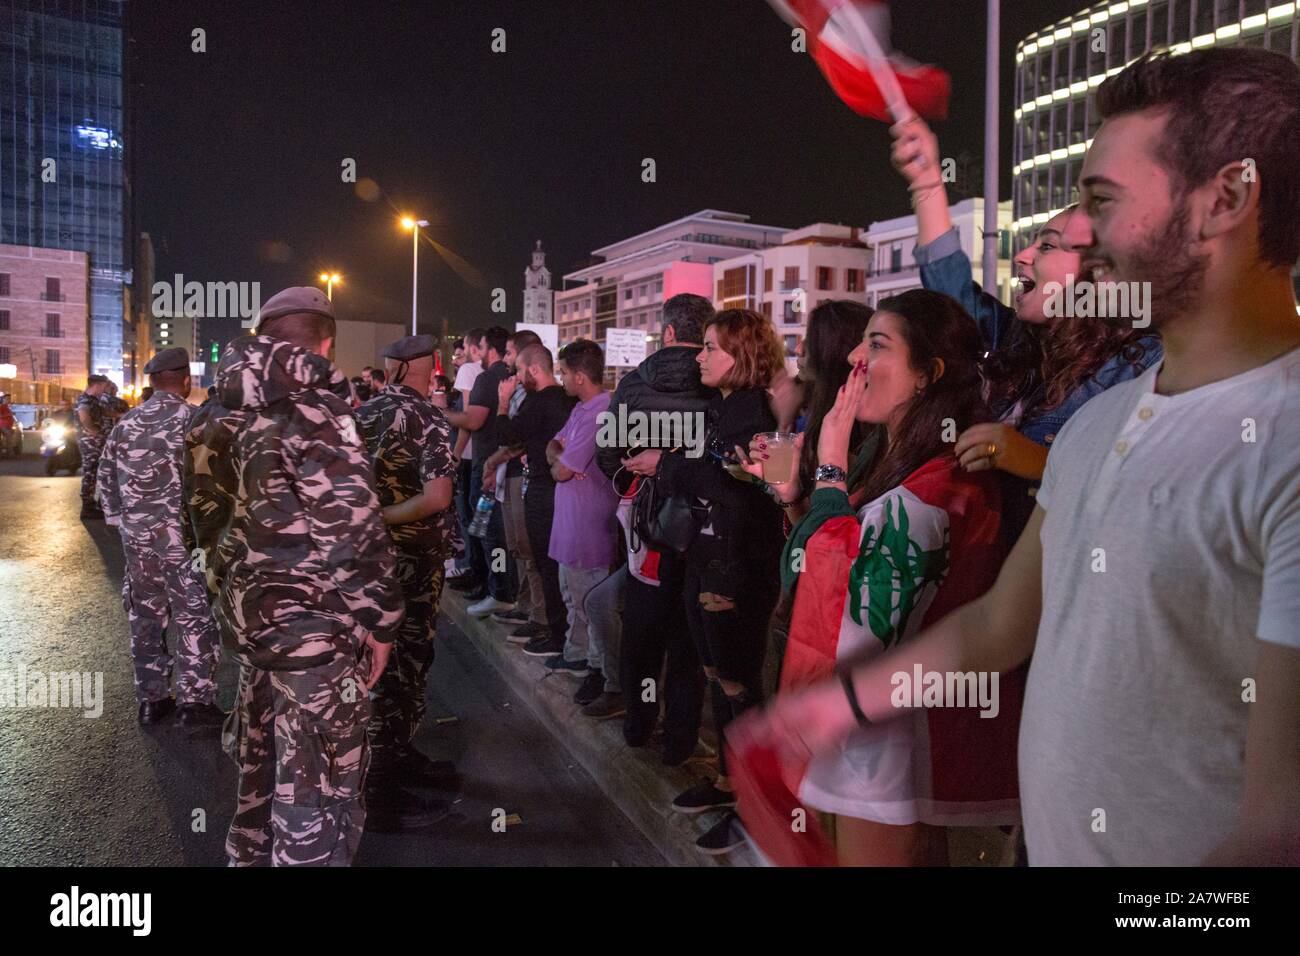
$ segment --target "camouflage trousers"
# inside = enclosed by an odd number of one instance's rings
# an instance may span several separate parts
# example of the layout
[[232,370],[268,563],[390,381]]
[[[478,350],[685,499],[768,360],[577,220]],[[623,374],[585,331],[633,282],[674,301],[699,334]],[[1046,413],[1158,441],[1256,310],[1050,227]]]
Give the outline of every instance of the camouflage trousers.
[[237,703],[223,730],[223,747],[239,766],[237,807],[227,835],[226,848],[230,866],[276,865],[349,866],[359,845],[365,822],[363,790],[370,759],[366,728],[371,706],[356,659],[340,658],[324,666],[298,671],[269,671],[242,664]]
[[[166,535],[142,540],[122,535],[126,566],[122,592],[123,604],[129,618],[136,697],[140,701],[156,701],[170,696],[173,660],[176,666],[176,699],[182,704],[214,702],[217,688],[214,677],[220,654],[220,636],[212,615],[202,573],[194,569],[189,555],[180,542],[169,546]],[[174,649],[167,646],[167,624],[174,624]]]
[[372,691],[373,714],[370,729],[371,746],[377,758],[386,758],[407,747],[418,729],[426,710],[426,678],[434,658],[434,632],[445,575],[444,558],[439,554],[414,554],[398,548],[397,553],[397,573],[405,600],[405,617],[394,639],[391,653],[385,670]]
[[94,502],[97,477],[99,462],[107,440],[103,437],[78,437],[78,443],[82,466],[82,472],[81,497],[83,504],[90,504]]

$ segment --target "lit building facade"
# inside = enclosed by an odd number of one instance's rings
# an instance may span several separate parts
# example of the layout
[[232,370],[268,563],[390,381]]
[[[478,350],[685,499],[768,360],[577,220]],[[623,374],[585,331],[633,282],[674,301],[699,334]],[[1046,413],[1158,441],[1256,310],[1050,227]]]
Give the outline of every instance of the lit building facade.
[[555,294],[555,316],[561,345],[578,338],[590,338],[603,344],[605,330],[611,327],[643,329],[653,352],[661,338],[664,301],[680,293],[692,293],[713,299],[715,262],[780,244],[785,228],[755,224],[746,215],[706,209],[593,251],[595,262],[563,276],[564,287]]
[[870,252],[860,227],[824,223],[817,223],[783,234],[779,245],[715,263],[713,303],[717,309],[744,308],[758,311],[770,320],[784,343],[787,359],[793,359],[795,348],[806,330],[807,313],[829,299],[845,299],[866,303]]
[[15,365],[17,372],[15,379],[77,390],[84,389],[88,372],[88,291],[89,287],[88,258],[84,252],[2,244],[0,248],[0,365]]
[[0,244],[80,251],[88,257],[90,281],[90,371],[106,374],[123,385],[124,321],[124,281],[129,281],[129,251],[124,236],[127,195],[124,163],[123,2],[119,0],[86,0],[76,3],[56,3],[37,0],[2,0],[0,10],[0,114]]
[[204,360],[205,356],[201,355],[201,320],[198,316],[181,314],[155,314],[151,312],[149,316],[149,350],[150,356],[163,349],[175,347],[185,348],[194,362]]
[[1017,250],[1028,244],[1035,230],[1059,210],[1077,200],[1077,182],[1084,154],[1100,123],[1091,94],[1097,86],[1147,50],[1164,46],[1178,53],[1219,45],[1242,45],[1272,49],[1297,59],[1297,3],[1265,0],[1132,0],[1097,4],[1030,35],[1017,44],[1014,101],[1015,130],[1013,160],[1013,244]]
[[[911,215],[872,223],[865,234],[870,253],[866,302],[874,308],[883,299],[909,290],[923,288],[919,270],[914,257],[918,228],[916,216]],[[983,261],[983,198],[965,199],[950,206],[950,217],[962,248],[971,261],[972,277],[975,282],[982,283]],[[1012,215],[1011,202],[999,203],[998,216],[999,237],[998,288],[994,292],[1001,301],[1009,303],[1011,274],[1009,231]]]

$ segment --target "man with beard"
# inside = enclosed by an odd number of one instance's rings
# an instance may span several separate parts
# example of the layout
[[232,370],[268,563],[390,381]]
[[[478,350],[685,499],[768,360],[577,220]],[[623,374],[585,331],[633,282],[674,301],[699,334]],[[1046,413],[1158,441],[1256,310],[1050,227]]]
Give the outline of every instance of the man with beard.
[[[521,449],[501,445],[485,463],[482,490],[495,493],[503,511],[504,527],[507,550],[514,556],[517,570],[517,589],[514,609],[492,613],[492,620],[514,627],[511,637],[528,639],[547,633],[542,581],[534,563],[527,533],[523,500],[524,473]],[[519,352],[530,345],[540,343],[540,337],[529,329],[514,333],[509,337],[504,358],[510,375],[515,376],[515,384],[510,400],[507,418],[515,418],[528,392],[517,376]]]
[[1092,399],[1070,420],[1053,445],[1033,516],[992,589],[908,643],[839,679],[786,698],[731,738],[741,750],[765,742],[791,763],[836,746],[857,723],[881,722],[908,710],[892,702],[894,673],[1005,671],[1031,658],[1020,736],[1019,773],[1029,863],[1036,865],[1300,864],[1300,540],[1300,325],[1290,273],[1300,250],[1300,68],[1279,54],[1252,48],[1211,48],[1179,56],[1147,54],[1099,87],[1096,100],[1104,120],[1084,161],[1080,180],[1085,270],[1095,282],[1150,282],[1151,322],[1165,342],[1164,362]]
[[528,394],[513,419],[508,414],[515,383],[515,375],[499,383],[497,417],[500,440],[508,447],[522,449],[525,462],[523,497],[526,528],[533,560],[541,579],[547,632],[531,638],[525,638],[524,652],[532,656],[549,656],[562,653],[567,635],[567,613],[560,582],[558,563],[549,556],[551,530],[554,517],[555,484],[546,455],[547,445],[564,426],[575,403],[554,377],[551,352],[544,346],[538,343],[524,347],[517,360],[518,376]]

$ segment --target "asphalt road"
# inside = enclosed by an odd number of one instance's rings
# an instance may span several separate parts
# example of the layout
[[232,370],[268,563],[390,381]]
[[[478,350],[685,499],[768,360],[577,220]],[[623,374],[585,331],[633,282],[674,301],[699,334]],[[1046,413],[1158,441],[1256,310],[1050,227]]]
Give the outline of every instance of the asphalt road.
[[[126,616],[121,605],[122,553],[115,528],[78,520],[80,478],[46,478],[40,459],[0,462],[0,689],[23,673],[80,672],[103,675],[102,715],[87,718],[81,708],[0,705],[0,865],[223,865],[225,831],[235,806],[235,765],[221,752],[215,732],[197,733],[169,724],[145,730],[136,723]],[[357,865],[662,865],[663,859],[529,712],[449,621],[442,618],[429,690],[429,716],[417,742],[432,758],[454,760],[463,775],[450,816],[432,827],[404,835],[366,833]],[[229,710],[235,689],[235,667],[222,660],[219,704]],[[497,808],[520,818],[503,833],[494,832],[490,823]]]

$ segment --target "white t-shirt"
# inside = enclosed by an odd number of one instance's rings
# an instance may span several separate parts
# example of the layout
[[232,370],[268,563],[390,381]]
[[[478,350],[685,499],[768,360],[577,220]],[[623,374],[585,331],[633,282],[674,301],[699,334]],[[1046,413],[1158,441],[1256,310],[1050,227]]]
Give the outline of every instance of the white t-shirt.
[[[476,361],[464,363],[457,372],[453,385],[456,390],[462,392],[463,401],[462,408],[468,408],[468,396],[473,387],[476,380],[483,370],[481,363]],[[468,461],[472,459],[473,451],[473,437],[472,432],[465,445],[462,456],[463,460]]]
[[1181,394],[1166,397],[1153,392],[1160,365],[1091,399],[1061,430],[1050,454],[1037,502],[1047,511],[1042,529],[1043,609],[1027,686],[1020,733],[1018,773],[1030,865],[1195,865],[1230,832],[1242,797],[1246,730],[1252,704],[1242,700],[1256,667],[1258,639],[1300,648],[1300,349],[1249,372]]

